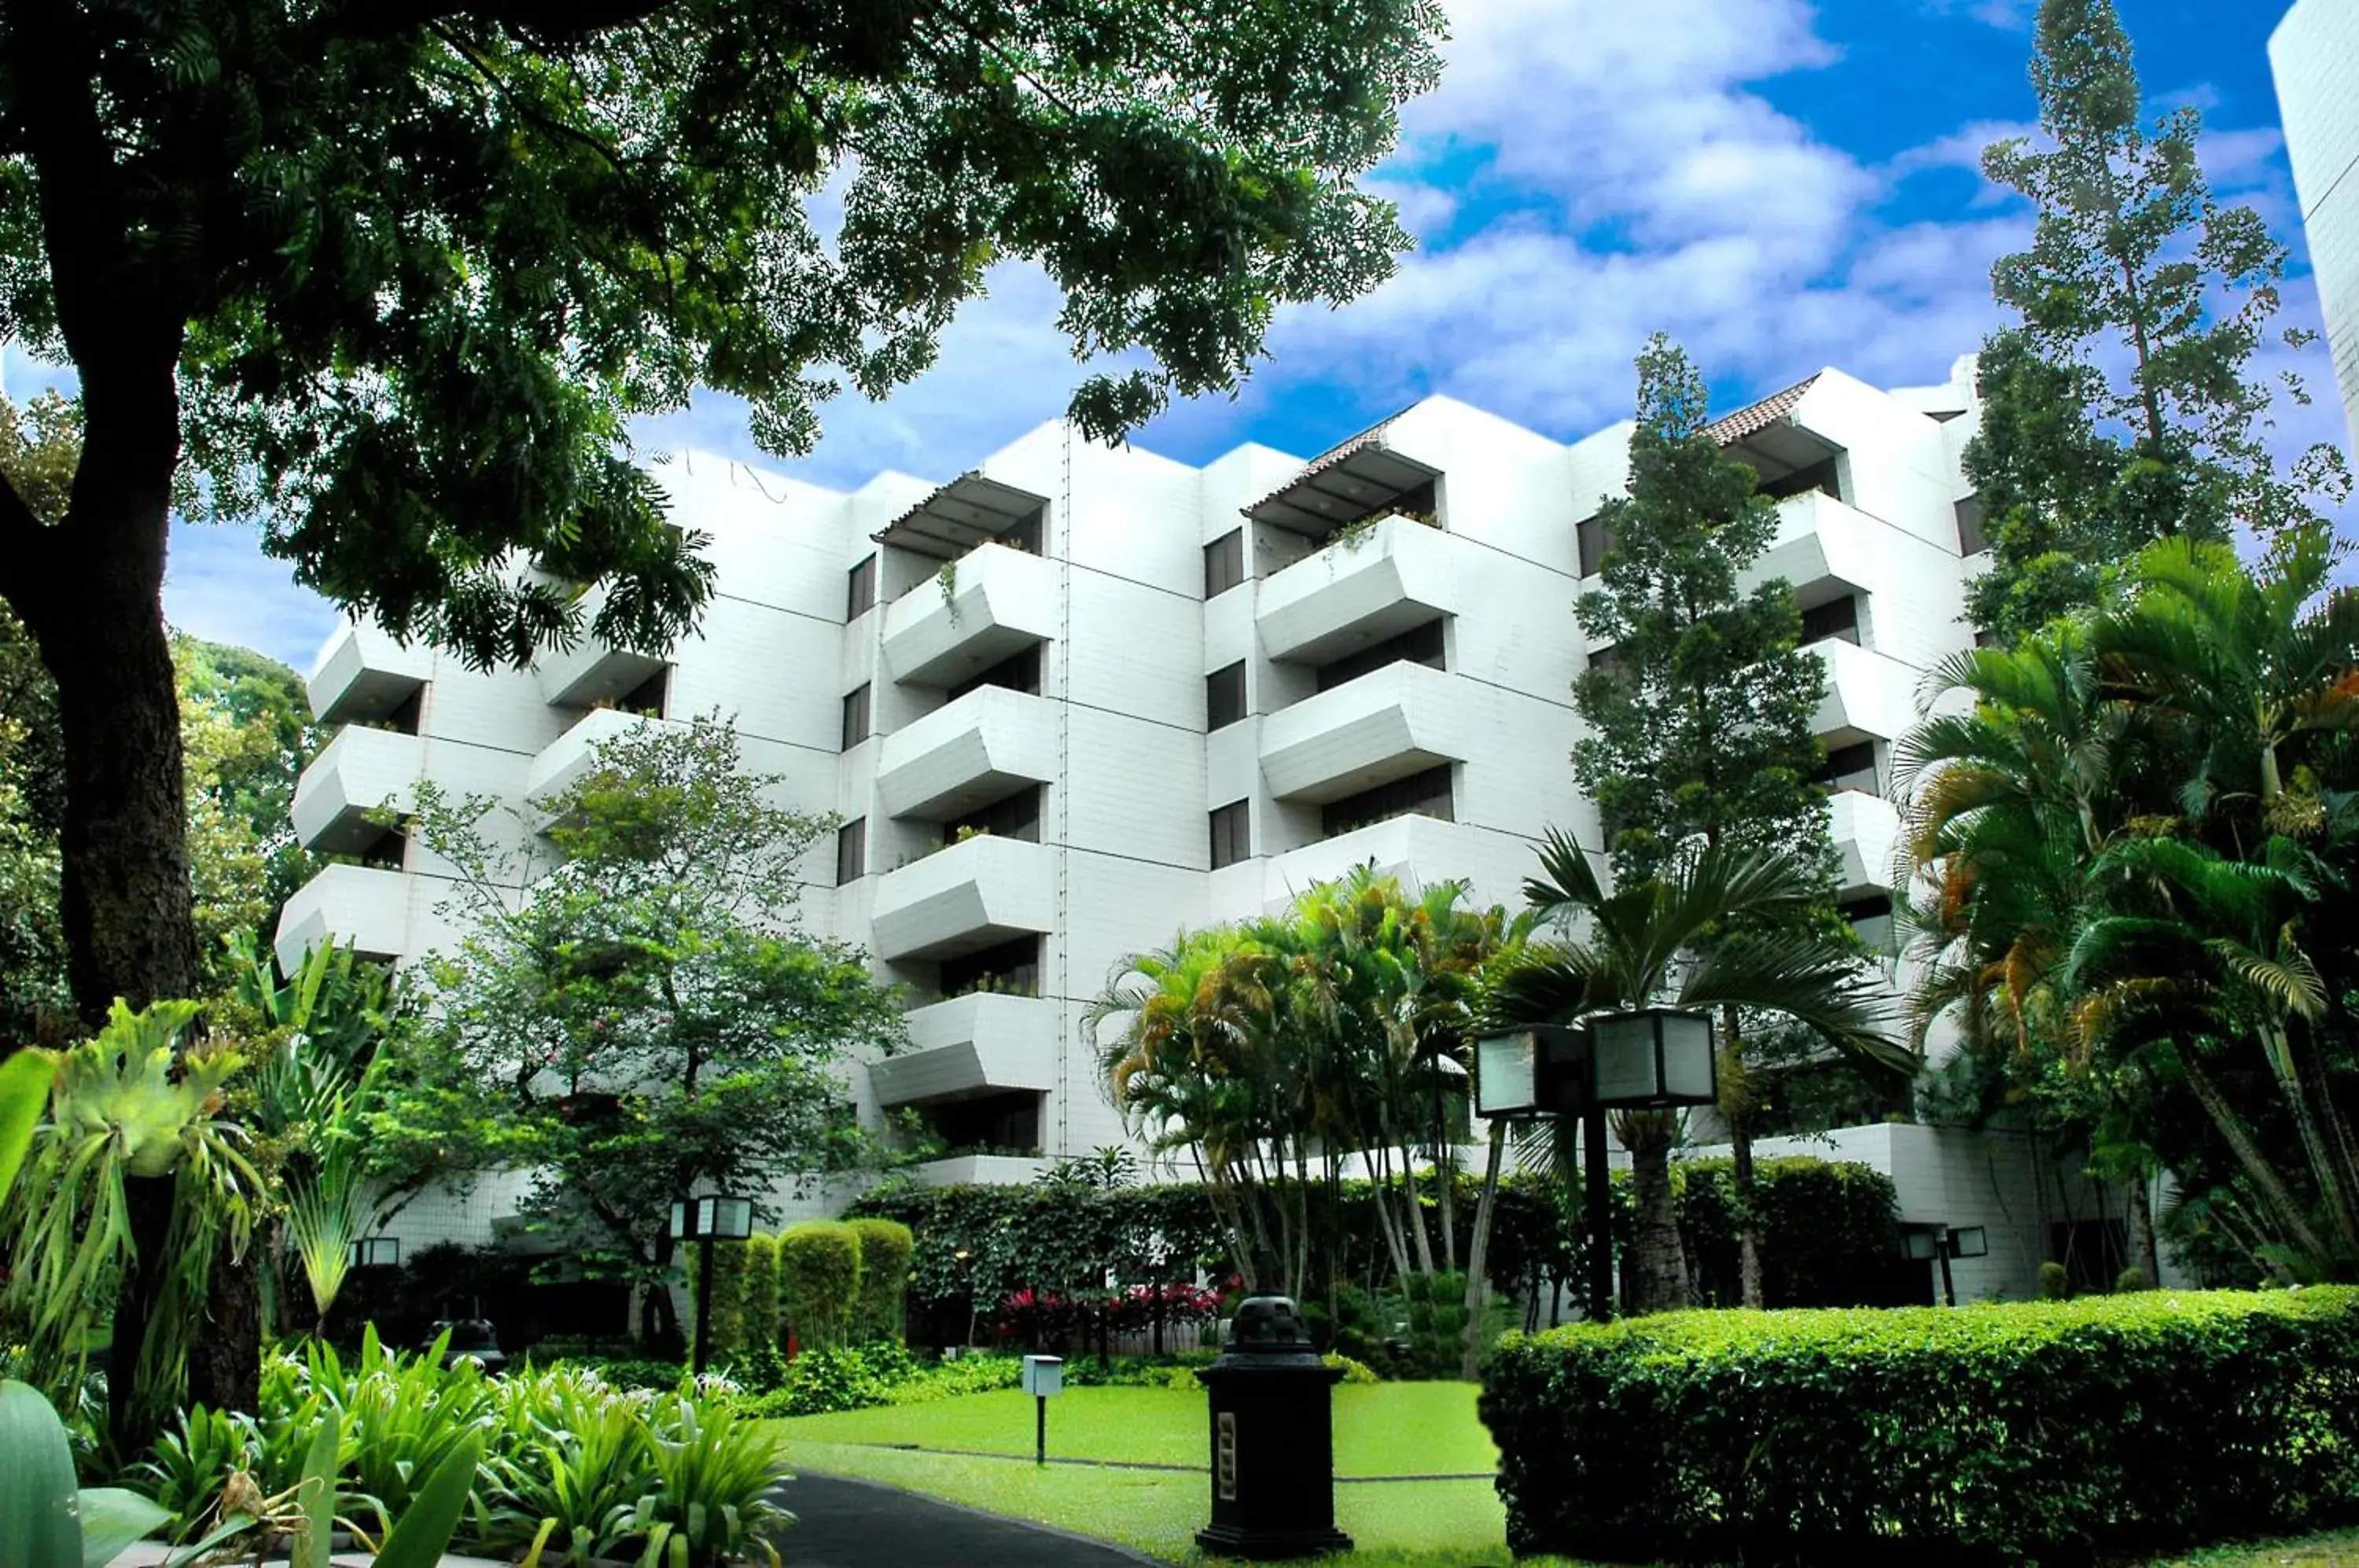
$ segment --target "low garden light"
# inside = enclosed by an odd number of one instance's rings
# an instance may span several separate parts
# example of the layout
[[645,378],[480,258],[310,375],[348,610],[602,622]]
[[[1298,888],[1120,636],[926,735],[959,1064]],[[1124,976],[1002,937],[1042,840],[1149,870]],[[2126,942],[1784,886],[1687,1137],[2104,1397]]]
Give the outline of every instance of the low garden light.
[[692,1196],[675,1201],[671,1206],[669,1234],[674,1239],[699,1243],[696,1323],[692,1356],[692,1370],[700,1376],[706,1370],[709,1350],[715,1245],[723,1242],[744,1242],[752,1236],[754,1205],[750,1198],[723,1193]]
[[1953,1279],[1950,1266],[1951,1259],[1986,1257],[1989,1249],[1986,1227],[1981,1225],[1952,1227],[1940,1223],[1905,1225],[1902,1237],[1905,1255],[1911,1260],[1937,1263],[1944,1304],[1956,1306]]
[[1533,1026],[1476,1040],[1476,1112],[1486,1119],[1523,1119],[1549,1116],[1581,1117],[1584,1199],[1590,1238],[1590,1299],[1601,1313],[1610,1312],[1613,1290],[1610,1167],[1605,1145],[1607,1111],[1617,1109],[1663,1109],[1713,1103],[1717,1098],[1716,1044],[1710,1014],[1677,1008],[1654,1007],[1594,1015],[1579,1027]]

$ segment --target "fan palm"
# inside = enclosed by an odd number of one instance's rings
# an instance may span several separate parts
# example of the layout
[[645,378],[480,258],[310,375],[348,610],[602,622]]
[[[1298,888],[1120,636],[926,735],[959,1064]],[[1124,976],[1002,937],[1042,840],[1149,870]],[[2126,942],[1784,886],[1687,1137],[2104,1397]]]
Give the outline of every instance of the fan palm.
[[[1804,911],[1817,904],[1822,890],[1806,868],[1777,854],[1711,845],[1685,857],[1668,874],[1607,894],[1584,850],[1553,829],[1540,850],[1541,875],[1526,882],[1525,897],[1540,923],[1563,930],[1567,941],[1531,946],[1498,976],[1486,1006],[1493,1018],[1506,1024],[1570,1024],[1596,1014],[1663,1003],[1701,1011],[1733,1007],[1782,1016],[1808,1029],[1847,1057],[1882,1071],[1913,1073],[1919,1059],[1889,1033],[1888,1006],[1849,946],[1806,925],[1767,925],[1742,940],[1714,940],[1734,922]],[[1685,1304],[1686,1280],[1671,1205],[1668,1158],[1675,1129],[1661,1113],[1635,1113],[1617,1118],[1616,1135],[1631,1152],[1640,1231],[1627,1293],[1634,1312],[1662,1310]]]

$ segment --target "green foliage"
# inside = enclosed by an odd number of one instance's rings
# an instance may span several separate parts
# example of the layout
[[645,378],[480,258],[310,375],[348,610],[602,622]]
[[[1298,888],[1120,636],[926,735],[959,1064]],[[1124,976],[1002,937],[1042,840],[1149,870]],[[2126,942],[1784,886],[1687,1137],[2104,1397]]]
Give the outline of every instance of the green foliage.
[[2146,1293],[2081,1301],[1887,1312],[1695,1312],[1509,1338],[1490,1366],[1481,1411],[1498,1444],[1511,1549],[1609,1560],[2027,1563],[2138,1557],[2230,1537],[2324,1527],[2359,1510],[2359,1463],[2345,1438],[2359,1408],[2359,1294],[2330,1288],[2294,1295]]
[[[735,1351],[756,1343],[748,1336],[744,1307],[752,1260],[748,1243],[690,1244],[684,1248],[682,1267],[689,1288],[690,1322],[696,1322],[702,1310],[699,1295],[705,1277],[702,1254],[706,1245],[712,1246],[712,1305],[710,1322],[710,1346],[716,1352]],[[775,1252],[769,1258],[775,1267]]]
[[841,1348],[851,1341],[858,1327],[864,1272],[860,1234],[842,1221],[810,1221],[791,1226],[778,1235],[779,1299],[789,1327],[800,1346],[815,1349]]
[[743,1244],[742,1285],[738,1309],[742,1324],[741,1348],[774,1350],[783,1342],[778,1242],[774,1233],[756,1232]]
[[645,1561],[681,1563],[701,1568],[761,1553],[777,1568],[780,1558],[766,1533],[793,1519],[767,1496],[782,1475],[772,1439],[757,1427],[683,1394],[658,1400],[649,1426],[654,1486],[631,1507],[622,1529],[632,1536],[645,1539]]
[[[1344,1385],[1369,1385],[1383,1381],[1376,1372],[1365,1364],[1350,1357],[1330,1352],[1321,1357],[1322,1363],[1331,1368],[1342,1371],[1344,1375],[1342,1380]],[[1186,1374],[1192,1378],[1192,1372]]]
[[2038,1288],[2040,1296],[2043,1300],[2061,1301],[2071,1296],[2070,1273],[2063,1263],[2051,1260],[2042,1262],[2038,1270]]
[[[1879,1277],[1878,1266],[1901,1254],[1897,1195],[1889,1177],[1865,1165],[1799,1157],[1763,1160],[1756,1165],[1754,1214],[1763,1242],[1765,1305],[1774,1308],[1864,1305]],[[1701,1302],[1723,1306],[1738,1305],[1737,1247],[1740,1225],[1732,1162],[1717,1160],[1681,1161],[1678,1217]]]
[[[480,824],[492,804],[419,789],[418,833],[457,869],[472,931],[457,951],[427,964],[428,1000],[394,1044],[386,1107],[370,1121],[379,1163],[402,1171],[534,1168],[524,1212],[571,1241],[592,1275],[660,1287],[673,1277],[668,1211],[675,1194],[714,1188],[765,1192],[777,1181],[809,1181],[872,1161],[877,1152],[844,1110],[839,1065],[864,1047],[893,1048],[903,1039],[899,1010],[856,949],[803,933],[795,922],[799,862],[834,824],[773,805],[779,780],[742,769],[738,737],[728,724],[704,720],[643,727],[600,743],[584,775],[535,809],[549,811],[563,866],[534,881],[521,850],[497,850]],[[668,1291],[649,1290],[650,1312],[667,1311]],[[520,903],[503,889],[530,883]]]
[[873,1216],[854,1216],[846,1222],[856,1238],[860,1256],[860,1277],[854,1332],[860,1340],[897,1339],[902,1336],[904,1310],[915,1241],[909,1227],[897,1221]]
[[2117,1295],[2156,1290],[2156,1283],[2142,1268],[2131,1267],[2121,1271],[2114,1282],[2114,1290]]

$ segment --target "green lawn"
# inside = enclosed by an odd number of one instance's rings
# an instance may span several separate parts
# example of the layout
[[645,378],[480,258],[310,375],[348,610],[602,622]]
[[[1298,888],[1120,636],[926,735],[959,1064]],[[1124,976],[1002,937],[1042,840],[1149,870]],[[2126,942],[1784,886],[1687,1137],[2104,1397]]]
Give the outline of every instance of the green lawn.
[[[1126,1470],[1103,1464],[1034,1465],[965,1453],[1029,1458],[1033,1444],[1033,1400],[1017,1391],[1005,1391],[928,1403],[776,1421],[789,1465],[817,1473],[859,1477],[1121,1543],[1177,1564],[1205,1563],[1191,1537],[1209,1517],[1209,1482],[1204,1471]],[[1504,1510],[1489,1480],[1353,1482],[1349,1478],[1489,1472],[1496,1453],[1476,1415],[1474,1388],[1451,1382],[1338,1387],[1335,1393],[1338,1522],[1361,1550],[1326,1562],[1343,1568],[1507,1568]],[[1208,1443],[1205,1397],[1190,1391],[1135,1388],[1076,1388],[1050,1403],[1049,1457],[1128,1464],[1206,1465]],[[2321,1568],[2359,1563],[2359,1531],[2287,1542],[2220,1548],[2165,1560],[2160,1568]],[[1563,1559],[1527,1559],[1516,1568],[1577,1568]]]

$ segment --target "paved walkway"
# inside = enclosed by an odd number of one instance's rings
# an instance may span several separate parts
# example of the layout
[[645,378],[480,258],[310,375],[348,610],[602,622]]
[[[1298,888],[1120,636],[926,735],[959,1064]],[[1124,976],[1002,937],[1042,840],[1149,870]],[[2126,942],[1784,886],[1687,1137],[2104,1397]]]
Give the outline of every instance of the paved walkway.
[[780,1544],[794,1568],[1141,1568],[1155,1561],[1123,1548],[946,1503],[876,1483],[804,1473],[779,1487],[779,1499],[799,1517]]

